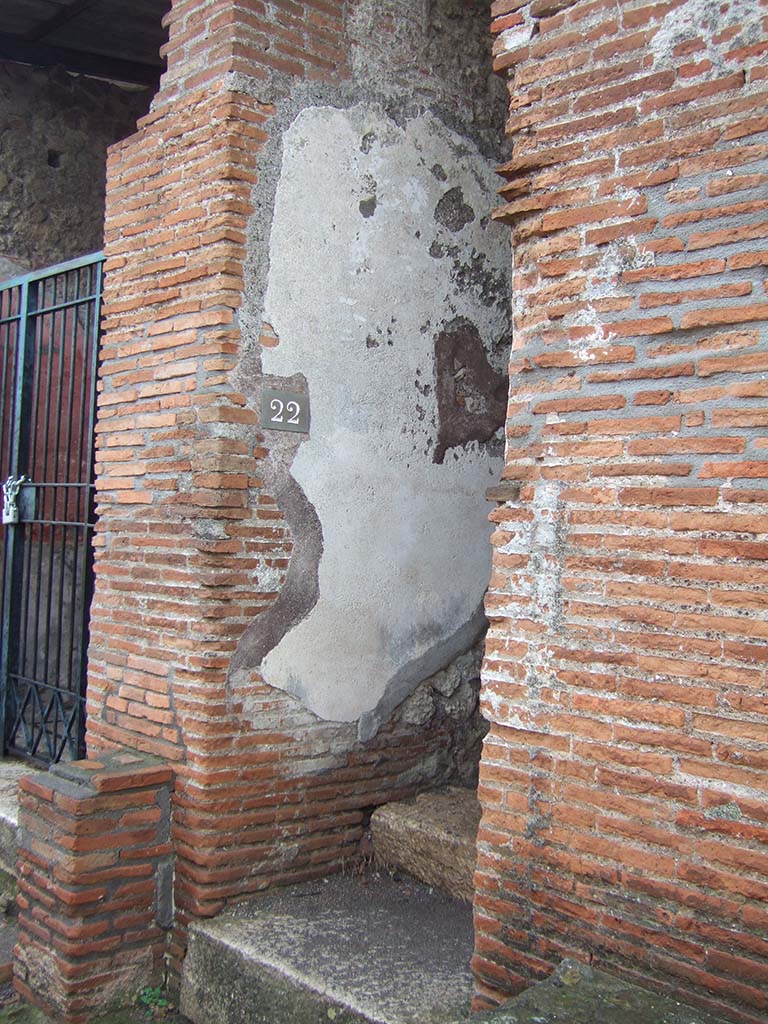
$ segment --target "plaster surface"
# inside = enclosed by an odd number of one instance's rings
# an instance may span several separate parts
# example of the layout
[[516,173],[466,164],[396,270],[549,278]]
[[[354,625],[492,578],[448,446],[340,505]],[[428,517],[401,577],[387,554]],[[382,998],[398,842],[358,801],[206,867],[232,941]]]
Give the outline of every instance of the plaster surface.
[[462,134],[470,134],[492,160],[499,160],[508,101],[505,82],[491,71],[491,37],[489,31],[490,3],[469,3],[465,0],[356,0],[350,5],[347,28],[350,39],[350,59],[355,78],[387,99],[421,102]]
[[386,715],[425,677],[443,667],[473,642],[484,623],[480,607],[491,567],[485,490],[500,473],[508,321],[507,282],[509,254],[507,234],[489,222],[496,184],[492,169],[476,148],[428,112],[399,125],[374,104],[360,104],[347,110],[321,106],[304,109],[286,131],[270,241],[269,270],[264,313],[281,342],[263,353],[262,371],[271,379],[306,379],[311,409],[310,433],[297,450],[289,472],[319,520],[322,536],[315,601],[265,656],[260,666],[265,682],[296,695],[320,718],[338,721],[361,720],[361,736],[371,735]]

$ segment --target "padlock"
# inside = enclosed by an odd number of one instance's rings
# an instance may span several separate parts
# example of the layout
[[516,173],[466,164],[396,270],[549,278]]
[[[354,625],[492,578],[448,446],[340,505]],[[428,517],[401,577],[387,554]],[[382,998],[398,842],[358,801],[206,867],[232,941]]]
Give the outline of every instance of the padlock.
[[11,474],[2,486],[3,496],[2,522],[5,526],[19,523],[19,510],[17,502],[19,491],[23,483],[27,482],[26,476],[14,478]]

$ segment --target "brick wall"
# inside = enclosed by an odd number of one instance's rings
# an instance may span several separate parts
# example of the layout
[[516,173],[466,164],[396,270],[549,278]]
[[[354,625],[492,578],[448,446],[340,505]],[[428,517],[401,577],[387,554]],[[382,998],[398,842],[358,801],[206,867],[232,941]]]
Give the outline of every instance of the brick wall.
[[[279,727],[280,713],[273,703],[261,733],[247,735],[226,688],[228,660],[245,625],[276,596],[261,592],[253,577],[266,563],[287,565],[291,540],[259,476],[259,462],[268,454],[258,433],[255,446],[232,435],[234,427],[257,424],[257,414],[228,383],[241,342],[235,316],[242,300],[245,233],[258,156],[273,108],[227,86],[226,76],[238,70],[256,17],[243,34],[225,5],[176,2],[169,17],[169,69],[151,113],[140,123],[139,133],[113,149],[108,163],[105,312],[97,459],[98,513],[95,599],[92,610],[88,703],[88,745],[91,753],[123,744],[160,756],[174,765],[177,776],[173,840],[177,851],[178,953],[189,914],[215,912],[231,894],[249,890],[242,877],[257,874],[256,889],[283,870],[275,842],[281,831],[275,767],[292,737]],[[315,832],[333,831],[336,846],[344,847],[345,832],[360,816],[319,822]],[[311,835],[299,868],[323,862],[323,840]],[[249,53],[251,79],[258,80],[272,56]],[[294,73],[312,73],[310,55]]]
[[92,609],[87,713],[90,756],[124,745],[158,756],[174,767],[175,783],[172,841],[176,857],[176,932],[170,951],[178,963],[190,918],[215,914],[229,901],[277,883],[323,875],[354,857],[369,809],[452,773],[454,726],[437,699],[425,719],[398,712],[371,742],[357,742],[357,723],[321,722],[295,698],[264,685],[256,671],[232,681],[229,662],[246,627],[275,601],[292,552],[290,529],[265,481],[270,439],[258,430],[258,411],[234,383],[241,361],[257,361],[260,347],[276,344],[268,329],[244,331],[241,321],[251,196],[276,108],[264,96],[281,97],[295,80],[337,83],[348,75],[340,32],[345,4],[328,0],[250,4],[247,13],[231,4],[177,0],[169,17],[168,71],[151,111],[134,136],[113,148],[108,162],[105,313],[97,437],[96,589]]
[[765,1021],[768,1007],[768,856],[768,768],[766,459],[768,198],[768,7],[764,2],[499,0],[493,4],[496,69],[509,77],[512,159],[502,168],[504,204],[495,215],[512,226],[517,306],[511,369],[505,478],[520,482],[519,499],[500,503],[494,514],[495,571],[486,605],[492,622],[484,670],[484,710],[492,723],[480,772],[483,807],[475,905],[477,1006],[487,1005],[547,974],[563,956],[573,955],[737,1021]]
[[275,72],[299,79],[331,81],[346,77],[348,53],[344,37],[344,22],[347,0],[252,0],[244,11],[231,3],[212,0],[173,0],[172,9],[165,19],[169,30],[169,41],[165,51],[168,67],[161,90],[164,97],[181,96],[230,74],[241,74],[255,84],[267,85],[273,81]]
[[130,1000],[145,986],[160,983],[164,978],[166,934],[173,914],[172,864],[169,834],[171,770],[138,754],[125,753],[98,760],[55,766],[48,775],[20,779],[18,882],[19,934],[14,963],[15,987],[24,997],[58,1019],[79,1024]]

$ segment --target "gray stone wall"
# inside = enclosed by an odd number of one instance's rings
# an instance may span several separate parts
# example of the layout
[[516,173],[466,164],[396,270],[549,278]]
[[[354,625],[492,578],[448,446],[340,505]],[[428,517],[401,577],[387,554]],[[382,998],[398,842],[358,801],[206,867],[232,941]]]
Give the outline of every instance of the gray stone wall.
[[148,109],[151,96],[148,90],[135,91],[67,74],[62,69],[40,70],[8,62],[0,62],[0,279],[84,255],[102,249],[103,233],[106,148],[134,131],[137,119]]

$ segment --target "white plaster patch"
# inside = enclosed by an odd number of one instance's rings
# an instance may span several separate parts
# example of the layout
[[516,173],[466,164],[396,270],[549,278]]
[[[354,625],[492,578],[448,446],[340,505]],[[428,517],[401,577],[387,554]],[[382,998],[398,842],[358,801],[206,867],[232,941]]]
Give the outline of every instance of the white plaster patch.
[[[490,577],[490,547],[484,491],[501,470],[478,444],[448,450],[442,465],[432,463],[437,421],[434,358],[435,337],[443,324],[462,316],[476,325],[486,346],[506,332],[508,311],[501,302],[488,302],[477,276],[456,280],[457,266],[474,267],[509,275],[507,234],[487,222],[496,189],[493,171],[471,146],[428,114],[399,127],[377,108],[359,106],[350,110],[306,108],[285,134],[282,172],[275,203],[265,315],[280,338],[279,347],[263,352],[263,372],[274,376],[306,375],[311,405],[311,435],[302,445],[290,470],[318,514],[324,534],[317,605],[266,656],[261,669],[267,683],[298,695],[315,714],[327,720],[352,721],[375,708],[394,679],[408,691],[466,647],[467,638],[453,639],[475,616]],[[435,221],[435,208],[447,192],[460,187],[459,227]],[[499,350],[491,359],[501,371],[507,355]]]
[[657,263],[653,251],[641,250],[635,237],[629,237],[618,242],[614,241],[604,248],[597,266],[588,281],[585,291],[585,297],[590,301],[627,294],[627,289],[620,282],[623,271],[652,267]]
[[568,319],[568,323],[573,326],[591,328],[590,333],[578,338],[568,340],[568,347],[576,355],[585,361],[594,358],[594,353],[590,351],[594,346],[606,343],[614,335],[606,330],[599,313],[592,304],[588,303],[584,308],[579,310]]
[[705,48],[690,56],[692,61],[710,60],[716,69],[724,66],[722,55],[724,45],[713,42],[714,37],[730,28],[739,26],[739,33],[725,44],[725,51],[747,45],[760,38],[764,12],[755,0],[730,0],[730,4],[718,0],[687,0],[682,5],[671,10],[664,18],[659,28],[650,41],[650,46],[655,66],[676,66],[680,59],[673,52],[678,45],[692,39],[702,39]]

